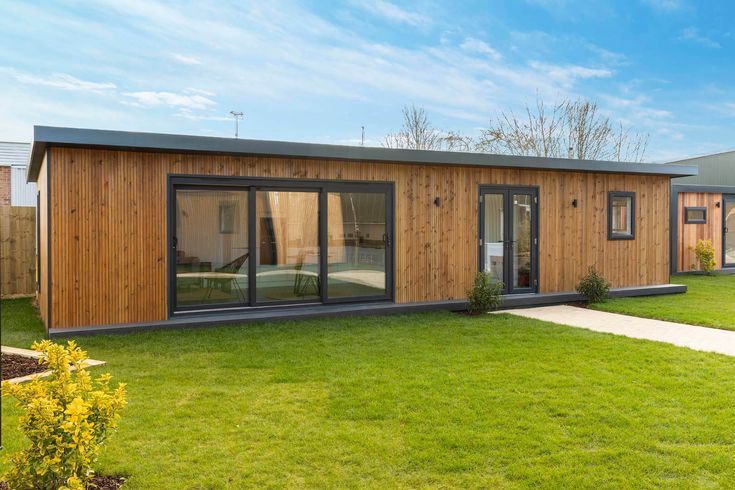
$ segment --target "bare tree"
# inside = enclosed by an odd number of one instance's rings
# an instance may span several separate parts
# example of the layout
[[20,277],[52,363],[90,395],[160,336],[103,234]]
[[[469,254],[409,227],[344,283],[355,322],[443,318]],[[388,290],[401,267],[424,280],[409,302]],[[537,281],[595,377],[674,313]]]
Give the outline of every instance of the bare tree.
[[432,125],[424,108],[412,105],[403,107],[402,111],[403,117],[403,127],[397,132],[386,135],[382,143],[383,147],[392,148],[430,150],[471,151],[474,147],[474,142],[471,137],[463,135],[459,132],[451,131],[446,132],[437,129]]
[[384,138],[383,146],[390,148],[419,149],[422,150],[437,150],[441,149],[441,136],[439,131],[435,129],[429,120],[424,108],[412,106],[404,106],[402,110],[403,118],[403,127],[398,132],[389,134]]
[[643,161],[649,136],[631,132],[620,124],[614,125],[608,117],[600,114],[596,103],[584,100],[565,100],[556,105],[549,111],[541,100],[537,99],[535,111],[528,106],[523,117],[517,117],[512,111],[500,113],[496,121],[491,121],[490,127],[482,131],[474,150],[481,152],[536,156],[623,161]]

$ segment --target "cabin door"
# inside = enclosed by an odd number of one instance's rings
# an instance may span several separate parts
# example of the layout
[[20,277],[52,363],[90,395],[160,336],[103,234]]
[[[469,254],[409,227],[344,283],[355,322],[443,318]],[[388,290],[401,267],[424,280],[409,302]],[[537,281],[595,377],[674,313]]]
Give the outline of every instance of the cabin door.
[[524,293],[538,293],[538,192],[536,188],[517,187],[482,186],[480,190],[479,215],[479,269],[487,274],[492,281],[503,283],[503,294]]
[[735,267],[735,195],[723,195],[723,267]]

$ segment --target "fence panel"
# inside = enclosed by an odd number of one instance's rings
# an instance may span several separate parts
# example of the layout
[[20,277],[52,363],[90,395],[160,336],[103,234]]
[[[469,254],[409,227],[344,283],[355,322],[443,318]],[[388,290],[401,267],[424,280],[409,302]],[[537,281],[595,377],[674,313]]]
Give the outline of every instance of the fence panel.
[[36,238],[35,207],[0,206],[0,294],[3,298],[16,296],[31,295],[36,292],[36,265],[35,242]]

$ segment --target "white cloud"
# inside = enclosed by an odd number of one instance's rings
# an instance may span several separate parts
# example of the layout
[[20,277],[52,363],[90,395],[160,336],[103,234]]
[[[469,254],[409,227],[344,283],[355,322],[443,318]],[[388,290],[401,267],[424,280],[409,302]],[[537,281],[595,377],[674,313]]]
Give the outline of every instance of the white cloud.
[[210,91],[197,88],[189,87],[188,86],[185,90],[186,93],[191,93],[205,96],[210,97],[214,97],[215,95],[216,94]]
[[355,0],[353,3],[357,6],[377,17],[381,17],[391,22],[408,24],[414,26],[424,26],[430,24],[430,18],[418,12],[408,10],[385,0]]
[[202,62],[198,58],[178,53],[174,53],[170,56],[175,60],[186,65],[200,65]]
[[547,75],[551,78],[559,82],[564,86],[572,86],[577,79],[604,78],[608,78],[613,76],[613,71],[605,68],[590,68],[571,64],[563,65],[558,65],[536,61],[531,61],[528,65],[536,70]]
[[616,52],[603,48],[592,43],[587,43],[586,46],[589,50],[597,55],[601,61],[608,64],[617,65],[622,65],[627,62],[627,58],[624,54]]
[[222,115],[212,114],[197,114],[193,113],[190,109],[182,108],[175,116],[180,117],[193,121],[233,121],[233,118]]
[[49,76],[44,77],[22,72],[12,68],[0,67],[0,73],[6,73],[19,82],[24,84],[44,86],[58,89],[74,91],[86,91],[99,93],[116,89],[116,84],[107,82],[93,82],[79,79],[71,75],[63,73],[55,73]]
[[709,48],[713,48],[715,49],[722,48],[720,44],[712,39],[700,34],[698,29],[694,26],[683,29],[678,39],[680,40],[693,42]]
[[467,37],[464,41],[459,47],[467,51],[480,53],[486,55],[491,58],[495,60],[499,60],[503,57],[499,52],[483,41],[471,37]]
[[201,95],[188,95],[162,91],[160,92],[144,91],[132,92],[123,93],[124,96],[132,98],[132,102],[124,101],[130,105],[142,107],[157,107],[162,106],[186,108],[187,109],[205,109],[216,104],[215,102],[208,98]]
[[643,4],[644,3],[648,5],[657,10],[670,12],[682,9],[684,6],[683,0],[643,0]]

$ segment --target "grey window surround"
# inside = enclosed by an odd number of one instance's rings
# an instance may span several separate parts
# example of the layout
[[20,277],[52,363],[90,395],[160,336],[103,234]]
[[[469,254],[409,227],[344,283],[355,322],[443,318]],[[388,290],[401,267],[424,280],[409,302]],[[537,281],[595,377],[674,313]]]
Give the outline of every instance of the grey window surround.
[[[636,205],[635,192],[611,191],[608,194],[607,216],[608,232],[608,240],[635,240],[635,235]],[[617,233],[613,231],[613,200],[620,197],[630,199],[630,233]]]
[[[684,224],[707,224],[707,207],[701,207],[695,206],[693,207],[684,207]],[[689,211],[703,211],[703,219],[693,218],[689,218]]]

